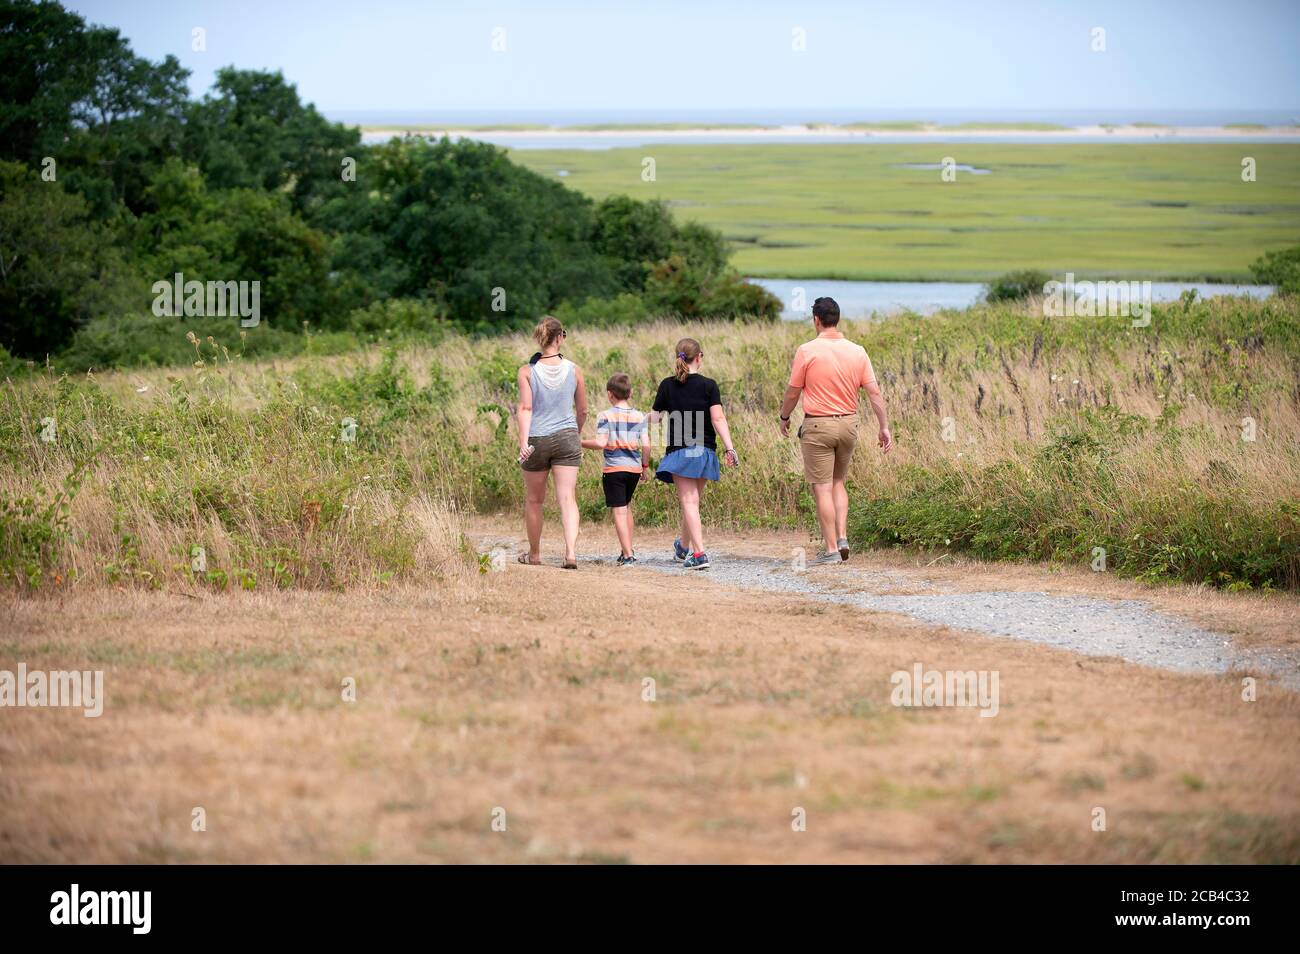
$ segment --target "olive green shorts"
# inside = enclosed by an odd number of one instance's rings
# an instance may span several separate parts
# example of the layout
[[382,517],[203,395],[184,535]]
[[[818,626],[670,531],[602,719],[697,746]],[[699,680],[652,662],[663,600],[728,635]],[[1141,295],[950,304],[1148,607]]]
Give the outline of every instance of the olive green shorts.
[[578,467],[581,462],[582,451],[579,434],[577,428],[569,428],[546,436],[529,438],[528,442],[534,449],[527,459],[521,463],[521,469],[529,471],[547,471],[556,466],[569,466]]

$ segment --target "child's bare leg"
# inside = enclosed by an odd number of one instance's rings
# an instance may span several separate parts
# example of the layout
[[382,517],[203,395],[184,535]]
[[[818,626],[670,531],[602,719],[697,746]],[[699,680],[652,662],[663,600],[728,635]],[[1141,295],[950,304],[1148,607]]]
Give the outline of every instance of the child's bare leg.
[[611,508],[613,520],[623,556],[631,556],[632,552],[631,520],[630,509],[626,506]]
[[703,498],[705,494],[708,483],[705,478],[694,478],[697,490],[696,504],[694,514],[695,547],[700,552],[704,552],[705,548],[703,534],[701,511]]
[[693,552],[703,552],[703,537],[699,509],[700,495],[702,479],[675,476],[674,484],[677,491],[682,517],[682,543]]

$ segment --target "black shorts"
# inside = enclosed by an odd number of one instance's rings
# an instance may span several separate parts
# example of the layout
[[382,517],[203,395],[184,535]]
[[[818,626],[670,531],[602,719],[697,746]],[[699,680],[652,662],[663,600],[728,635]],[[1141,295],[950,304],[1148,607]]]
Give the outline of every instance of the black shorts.
[[629,505],[641,476],[640,472],[611,472],[602,474],[602,480],[607,508],[623,507]]

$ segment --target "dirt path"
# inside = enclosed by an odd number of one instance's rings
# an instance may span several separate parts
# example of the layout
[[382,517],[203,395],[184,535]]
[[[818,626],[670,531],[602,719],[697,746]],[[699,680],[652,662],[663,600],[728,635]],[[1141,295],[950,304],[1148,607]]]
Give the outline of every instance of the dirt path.
[[[81,590],[53,599],[0,598],[0,668],[103,669],[106,701],[102,718],[53,709],[0,709],[0,861],[421,862],[1300,862],[1300,695],[1264,677],[1247,697],[1239,674],[1188,674],[940,625],[854,601],[993,592],[1149,602],[1150,610],[1228,636],[1234,650],[1294,650],[1295,599],[1145,587],[1040,567],[926,566],[913,557],[872,553],[859,559],[871,588],[802,573],[796,590],[729,583],[721,561],[711,576],[649,566],[634,572],[588,561],[576,572],[514,565],[478,577],[345,593],[266,591],[217,595]],[[918,666],[929,672],[998,674],[997,707],[894,704],[895,677]],[[777,566],[800,541],[787,535],[714,536],[715,552],[745,557],[736,571],[786,579]],[[514,541],[515,527],[487,519],[470,528],[476,537]],[[599,525],[583,530],[586,553],[610,552],[613,537]],[[665,535],[646,535],[646,553],[671,542]],[[206,830],[192,827],[197,807],[203,808]]]
[[[1114,584],[1102,577],[1083,583],[1074,572],[1065,582],[1044,569],[1039,573],[1042,583],[1067,592],[1029,591],[1020,586],[1029,567],[1010,574],[1015,588],[996,587],[1000,566],[965,563],[972,572],[964,581],[921,561],[860,554],[839,566],[808,566],[817,550],[796,535],[761,533],[749,536],[725,533],[711,549],[711,568],[702,572],[712,582],[762,593],[793,595],[904,616],[929,624],[1044,644],[1090,656],[1114,656],[1129,662],[1180,672],[1207,674],[1238,673],[1272,678],[1287,689],[1300,690],[1300,648],[1283,634],[1242,641],[1173,612],[1153,607],[1150,597],[1132,598],[1133,585]],[[655,533],[644,537],[637,565],[627,572],[685,573],[671,558],[671,534]],[[496,523],[479,526],[475,543],[501,558],[512,559],[525,542]],[[1300,603],[1281,597],[1279,609],[1300,625]],[[607,530],[596,529],[597,545],[619,552]],[[595,566],[613,565],[612,557],[582,556],[580,562]],[[1231,629],[1251,631],[1251,619],[1237,619]],[[1256,608],[1243,599],[1238,614],[1251,614]]]

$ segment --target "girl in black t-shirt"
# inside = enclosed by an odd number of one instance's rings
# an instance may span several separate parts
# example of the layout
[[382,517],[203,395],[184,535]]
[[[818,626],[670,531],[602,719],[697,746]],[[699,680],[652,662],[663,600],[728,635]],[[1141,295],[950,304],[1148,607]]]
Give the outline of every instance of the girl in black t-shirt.
[[661,381],[653,404],[652,423],[666,417],[667,437],[666,452],[656,471],[656,478],[675,486],[681,511],[680,536],[674,543],[674,559],[689,569],[707,569],[710,559],[704,551],[700,507],[706,482],[720,479],[719,459],[716,453],[718,436],[722,438],[727,466],[737,466],[738,458],[733,446],[717,383],[699,373],[703,351],[696,339],[684,338],[676,343],[675,374]]

